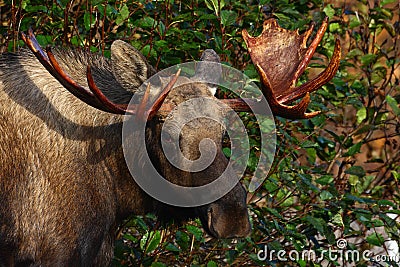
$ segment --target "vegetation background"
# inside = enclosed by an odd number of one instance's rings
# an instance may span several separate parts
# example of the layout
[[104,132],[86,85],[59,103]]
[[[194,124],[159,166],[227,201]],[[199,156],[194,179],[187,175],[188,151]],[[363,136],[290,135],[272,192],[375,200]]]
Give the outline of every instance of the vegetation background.
[[[266,247],[270,250],[298,251],[313,250],[319,253],[330,248],[337,249],[337,240],[347,239],[346,250],[357,250],[361,253],[367,249],[379,254],[388,255],[394,243],[399,247],[400,233],[400,120],[400,67],[400,41],[399,2],[395,0],[356,1],[288,0],[231,1],[227,0],[156,1],[106,0],[0,0],[0,52],[15,51],[24,46],[19,33],[32,27],[41,45],[59,45],[71,47],[81,47],[108,57],[112,40],[123,39],[139,49],[158,70],[182,62],[197,60],[204,49],[212,48],[221,56],[223,63],[244,71],[251,78],[258,82],[258,76],[251,62],[240,30],[246,29],[253,35],[259,35],[264,20],[271,17],[276,18],[282,27],[303,32],[313,20],[319,26],[325,16],[329,17],[330,25],[306,73],[301,77],[300,83],[310,79],[325,67],[333,51],[335,37],[340,38],[342,45],[342,59],[340,69],[333,80],[312,95],[311,110],[321,110],[322,114],[312,119],[295,121],[276,117],[278,145],[274,164],[262,187],[248,198],[253,231],[248,238],[229,240],[215,240],[205,235],[198,220],[181,225],[160,226],[153,215],[131,218],[118,233],[114,262],[114,266],[208,266],[238,265],[264,266],[399,266],[398,262],[388,260],[377,265],[363,259],[329,259],[326,254],[323,261],[303,260],[281,262],[274,259],[259,260],[256,253]],[[242,118],[247,126],[252,146],[251,157],[248,163],[248,175],[255,169],[259,148],[258,128],[252,115],[243,113]]]

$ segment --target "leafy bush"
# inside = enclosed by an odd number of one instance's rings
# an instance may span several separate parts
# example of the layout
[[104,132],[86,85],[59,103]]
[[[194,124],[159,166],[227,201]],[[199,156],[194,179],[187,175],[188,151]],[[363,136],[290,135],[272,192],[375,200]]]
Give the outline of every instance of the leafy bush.
[[[329,1],[313,0],[305,1],[271,0],[249,1],[209,0],[185,1],[75,1],[58,0],[50,1],[22,0],[17,3],[0,2],[2,23],[0,40],[3,50],[13,51],[23,46],[18,33],[33,27],[41,45],[81,46],[109,57],[110,42],[121,38],[137,48],[159,69],[179,63],[198,59],[203,49],[212,48],[221,56],[224,63],[241,70],[257,82],[258,77],[241,36],[241,30],[246,29],[254,36],[261,32],[263,19],[275,16],[281,26],[303,32],[312,20],[319,24],[326,15],[330,18],[330,25],[306,74],[301,77],[302,83],[325,67],[333,51],[335,38],[340,38],[343,46],[341,66],[334,79],[312,95],[311,109],[323,111],[321,115],[309,120],[292,121],[276,117],[278,146],[273,167],[261,188],[251,196],[250,206],[253,229],[252,235],[244,239],[226,240],[211,240],[201,229],[200,222],[196,220],[181,226],[160,227],[153,215],[131,218],[120,231],[115,251],[114,265],[175,266],[263,265],[282,266],[331,266],[353,261],[349,259],[343,262],[325,256],[323,262],[315,260],[280,261],[276,258],[260,260],[256,253],[266,248],[270,251],[297,251],[314,250],[319,255],[328,248],[337,249],[340,240],[346,237],[347,245],[344,249],[362,251],[380,248],[387,252],[385,239],[399,240],[400,190],[399,108],[400,96],[400,38],[399,11],[395,0],[369,1]],[[249,173],[256,167],[258,150],[257,127],[251,114],[241,114],[249,130],[253,149],[248,165]],[[360,258],[356,266],[371,266],[370,262]]]

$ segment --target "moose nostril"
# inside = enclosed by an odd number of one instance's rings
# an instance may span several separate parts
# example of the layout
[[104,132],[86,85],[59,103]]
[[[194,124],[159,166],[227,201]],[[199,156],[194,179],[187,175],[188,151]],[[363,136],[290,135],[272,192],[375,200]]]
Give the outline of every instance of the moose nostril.
[[208,225],[211,226],[212,222],[212,218],[213,210],[210,206],[210,208],[208,208],[207,213],[208,221]]
[[243,209],[240,207],[231,207],[227,209],[227,206],[223,205],[222,207],[215,204],[211,204],[207,211],[207,226],[209,233],[213,236],[217,238],[226,238],[245,237],[249,235],[251,231],[251,227],[247,211],[247,209]]

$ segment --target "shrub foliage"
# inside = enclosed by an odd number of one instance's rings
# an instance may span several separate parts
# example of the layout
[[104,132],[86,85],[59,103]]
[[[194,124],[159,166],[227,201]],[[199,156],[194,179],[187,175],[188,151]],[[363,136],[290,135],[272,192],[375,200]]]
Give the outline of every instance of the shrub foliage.
[[[20,0],[16,1],[2,0],[0,4],[1,25],[0,36],[0,51],[15,51],[24,45],[18,34],[32,26],[41,45],[61,45],[71,47],[81,47],[108,56],[112,40],[123,39],[139,49],[156,68],[160,69],[179,63],[198,59],[203,49],[212,48],[220,55],[223,62],[240,70],[256,81],[258,77],[247,53],[241,34],[241,29],[246,29],[253,35],[258,35],[266,18],[275,17],[282,27],[304,31],[313,20],[318,26],[325,16],[329,17],[330,25],[306,74],[301,77],[300,83],[314,76],[326,65],[333,51],[335,38],[340,38],[343,47],[340,69],[333,80],[312,95],[311,110],[321,110],[322,114],[312,119],[295,121],[276,117],[278,145],[273,166],[262,187],[248,198],[253,230],[250,237],[232,240],[214,240],[205,235],[198,220],[182,225],[159,226],[154,215],[130,218],[117,234],[121,237],[116,243],[114,265],[173,266],[265,265],[280,266],[331,266],[354,261],[360,266],[370,266],[372,262],[366,259],[336,258],[322,254],[325,249],[338,249],[340,239],[347,239],[345,250],[360,251],[371,250],[370,259],[377,253],[388,254],[387,240],[400,241],[400,164],[400,106],[400,37],[399,12],[397,0],[370,1],[272,0],[249,1],[211,0],[178,1],[84,0],[73,1],[61,0]],[[256,167],[259,148],[258,128],[252,114],[241,114],[250,135],[252,148],[248,165],[248,174]],[[256,254],[265,247],[270,251],[302,252],[311,249],[322,259],[302,259],[283,261],[275,257],[260,259]],[[386,258],[387,264],[396,264]]]

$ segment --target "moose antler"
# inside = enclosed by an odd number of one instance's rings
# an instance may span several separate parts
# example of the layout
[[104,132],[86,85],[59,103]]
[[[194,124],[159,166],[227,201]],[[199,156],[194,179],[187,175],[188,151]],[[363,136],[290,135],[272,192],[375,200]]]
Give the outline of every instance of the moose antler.
[[[256,37],[251,37],[245,29],[241,32],[246,43],[253,63],[256,67],[261,79],[263,93],[270,105],[272,112],[276,115],[292,119],[309,118],[316,116],[319,112],[305,113],[310,101],[309,93],[316,90],[323,85],[331,80],[337,71],[340,63],[340,42],[336,40],[335,47],[332,58],[327,68],[315,78],[298,87],[295,87],[298,79],[304,71],[311,59],[327,28],[328,22],[326,18],[322,24],[309,48],[306,47],[307,41],[312,32],[314,24],[304,33],[299,35],[298,30],[292,31],[279,27],[275,19],[267,19],[263,25],[263,30],[260,36]],[[302,97],[304,97],[299,103],[293,106],[285,105]]]
[[[340,58],[340,42],[336,40],[333,56],[327,68],[312,80],[296,87],[296,82],[308,65],[327,28],[328,20],[324,20],[314,39],[308,49],[306,45],[315,25],[311,25],[305,33],[299,35],[298,31],[292,31],[281,28],[274,19],[264,21],[262,34],[257,37],[251,37],[246,30],[241,31],[252,60],[261,78],[262,86],[262,91],[269,104],[274,115],[292,119],[311,118],[320,113],[319,111],[307,113],[306,110],[310,102],[310,92],[314,91],[331,80],[339,68]],[[117,104],[108,99],[96,85],[91,73],[91,67],[87,65],[87,78],[89,89],[81,86],[71,79],[62,69],[55,58],[50,48],[46,48],[46,53],[42,50],[30,28],[28,35],[22,34],[23,40],[50,74],[58,80],[64,87],[81,100],[98,109],[117,114],[135,114],[139,117],[151,119],[159,111],[169,111],[173,108],[168,105],[162,105],[169,92],[177,81],[180,71],[177,72],[152,105],[148,107],[149,89],[148,85],[141,103],[135,105]],[[261,114],[265,109],[257,99],[222,99],[221,101],[237,111],[252,111]],[[302,97],[304,98],[297,104],[293,106],[286,105]]]
[[[45,53],[38,43],[32,29],[29,29],[28,34],[22,33],[22,38],[29,48],[51,75],[57,79],[66,89],[81,100],[95,108],[108,112],[118,114],[135,114],[142,118],[146,118],[149,120],[154,117],[154,116],[161,107],[163,102],[176,82],[180,74],[180,69],[177,72],[150,107],[148,107],[148,101],[150,89],[150,83],[147,87],[142,102],[136,105],[120,104],[115,103],[108,99],[96,85],[91,72],[91,67],[87,65],[87,78],[89,90],[75,82],[61,67],[58,63],[49,46],[47,48]],[[172,107],[166,107],[170,109]]]

